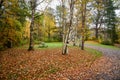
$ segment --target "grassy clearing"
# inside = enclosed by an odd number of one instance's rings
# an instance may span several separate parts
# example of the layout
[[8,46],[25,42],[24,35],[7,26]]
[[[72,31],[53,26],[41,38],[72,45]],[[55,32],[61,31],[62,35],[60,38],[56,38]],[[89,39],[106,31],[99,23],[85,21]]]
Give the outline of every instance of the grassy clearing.
[[62,42],[53,42],[49,43],[45,43],[45,44],[47,47],[40,48],[39,45],[35,45],[35,47],[33,48],[38,49],[44,49],[42,50],[46,49],[50,49],[57,48],[61,48],[62,46]]
[[118,49],[116,50],[120,49],[120,48],[110,45],[105,45],[92,41],[86,41],[85,44],[96,46],[100,46],[100,47],[113,49]]
[[50,43],[46,43],[47,46],[48,44],[48,48],[58,48],[62,47],[62,42],[54,42]]
[[[44,48],[39,48],[39,45],[41,44],[35,44],[34,47],[36,49],[47,49],[54,48],[58,48],[62,47],[62,42],[49,42],[51,43],[46,42],[45,45],[49,46],[46,48],[42,47]],[[20,47],[19,48],[27,49],[28,47],[28,45],[25,45]]]

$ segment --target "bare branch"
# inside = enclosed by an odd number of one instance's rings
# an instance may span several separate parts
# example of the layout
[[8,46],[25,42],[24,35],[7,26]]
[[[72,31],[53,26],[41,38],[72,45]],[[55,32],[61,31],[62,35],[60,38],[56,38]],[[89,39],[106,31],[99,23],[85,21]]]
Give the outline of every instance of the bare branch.
[[40,1],[37,5],[36,3],[36,7],[45,1],[46,0],[44,0]]

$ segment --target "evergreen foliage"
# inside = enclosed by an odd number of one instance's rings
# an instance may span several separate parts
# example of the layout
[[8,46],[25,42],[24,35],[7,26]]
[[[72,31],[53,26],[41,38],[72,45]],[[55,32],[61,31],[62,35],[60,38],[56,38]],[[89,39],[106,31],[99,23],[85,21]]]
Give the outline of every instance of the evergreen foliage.
[[116,25],[117,23],[115,11],[115,7],[113,5],[113,1],[111,0],[107,0],[105,4],[105,23],[107,27],[107,33],[108,33],[112,43],[116,43],[115,42],[117,38],[116,28],[117,26]]

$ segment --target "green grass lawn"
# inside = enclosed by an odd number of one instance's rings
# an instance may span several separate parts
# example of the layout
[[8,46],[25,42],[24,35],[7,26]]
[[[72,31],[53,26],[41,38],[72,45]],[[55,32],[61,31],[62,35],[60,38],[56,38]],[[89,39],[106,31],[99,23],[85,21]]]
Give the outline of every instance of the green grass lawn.
[[[49,46],[45,48],[46,47],[40,48],[39,45],[41,44],[35,44],[34,47],[36,49],[43,49],[54,48],[58,48],[62,47],[62,42],[48,42],[50,43],[46,42],[45,41],[45,45]],[[27,49],[29,47],[28,43],[27,45],[24,45],[17,48],[20,48]]]
[[105,45],[92,41],[86,41],[85,44],[96,46],[99,46],[105,48],[116,49],[120,49],[120,48],[110,45]]
[[[50,43],[45,43],[46,46],[48,46],[47,48],[59,48],[62,47],[62,42],[50,42]],[[42,48],[39,48],[39,45],[35,45],[35,47],[36,49],[42,49]],[[43,48],[44,48],[44,47]]]
[[48,48],[55,48],[62,47],[62,42],[53,42],[51,43],[46,43],[48,46]]

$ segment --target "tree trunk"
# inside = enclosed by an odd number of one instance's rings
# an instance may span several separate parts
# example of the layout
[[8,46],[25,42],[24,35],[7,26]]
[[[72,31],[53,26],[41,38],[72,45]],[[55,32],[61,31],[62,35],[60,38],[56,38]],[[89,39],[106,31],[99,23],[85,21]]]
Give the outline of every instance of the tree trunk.
[[48,41],[51,41],[51,35],[49,31],[48,34]]
[[33,44],[34,40],[33,42],[34,38],[33,40],[33,34],[34,28],[33,30],[34,25],[34,21],[35,9],[35,2],[31,2],[32,10],[32,16],[30,28],[30,37],[29,48],[28,49],[29,51],[34,50],[34,42]]
[[61,54],[66,55],[68,52],[67,44],[65,44],[63,48],[63,53]]
[[[68,39],[66,38],[64,43],[63,46],[62,54],[64,55],[68,54]],[[66,37],[67,37],[67,36],[66,35]]]
[[82,36],[82,41],[81,50],[84,50],[84,36]]
[[98,28],[96,24],[95,33],[95,38],[98,39]]
[[77,21],[77,25],[75,27],[74,33],[75,33],[73,46],[77,46],[77,33],[78,35],[77,31],[78,23],[78,19]]
[[34,50],[34,46],[33,39],[33,28],[34,24],[33,19],[30,26],[30,36],[29,49],[27,50],[31,51],[29,50]]
[[98,39],[99,35],[99,30],[103,22],[102,19],[103,21],[103,17],[104,11],[102,14],[102,11],[99,7],[102,6],[103,3],[98,1],[98,0],[96,2],[96,3],[98,7],[97,6],[97,15],[96,19],[95,23],[96,21],[95,26],[96,24],[95,29],[95,38]]
[[67,34],[65,38],[65,42],[63,48],[63,53],[61,54],[65,54],[63,55],[68,54],[68,41],[70,33],[72,26],[73,15],[74,5],[74,0],[71,0],[70,3],[70,23]]
[[68,52],[67,49],[67,45],[65,41],[65,34],[66,36],[65,31],[65,1],[64,0],[60,0],[62,1],[62,42],[63,40],[62,53],[63,55]]
[[84,4],[82,1],[82,7],[83,5],[82,10],[82,39],[81,46],[81,50],[84,50],[84,37],[85,27],[86,15],[86,1]]
[[65,37],[65,41],[63,47],[63,52],[62,53],[63,55],[68,54],[68,41],[70,32],[70,28],[69,26],[68,31]]

